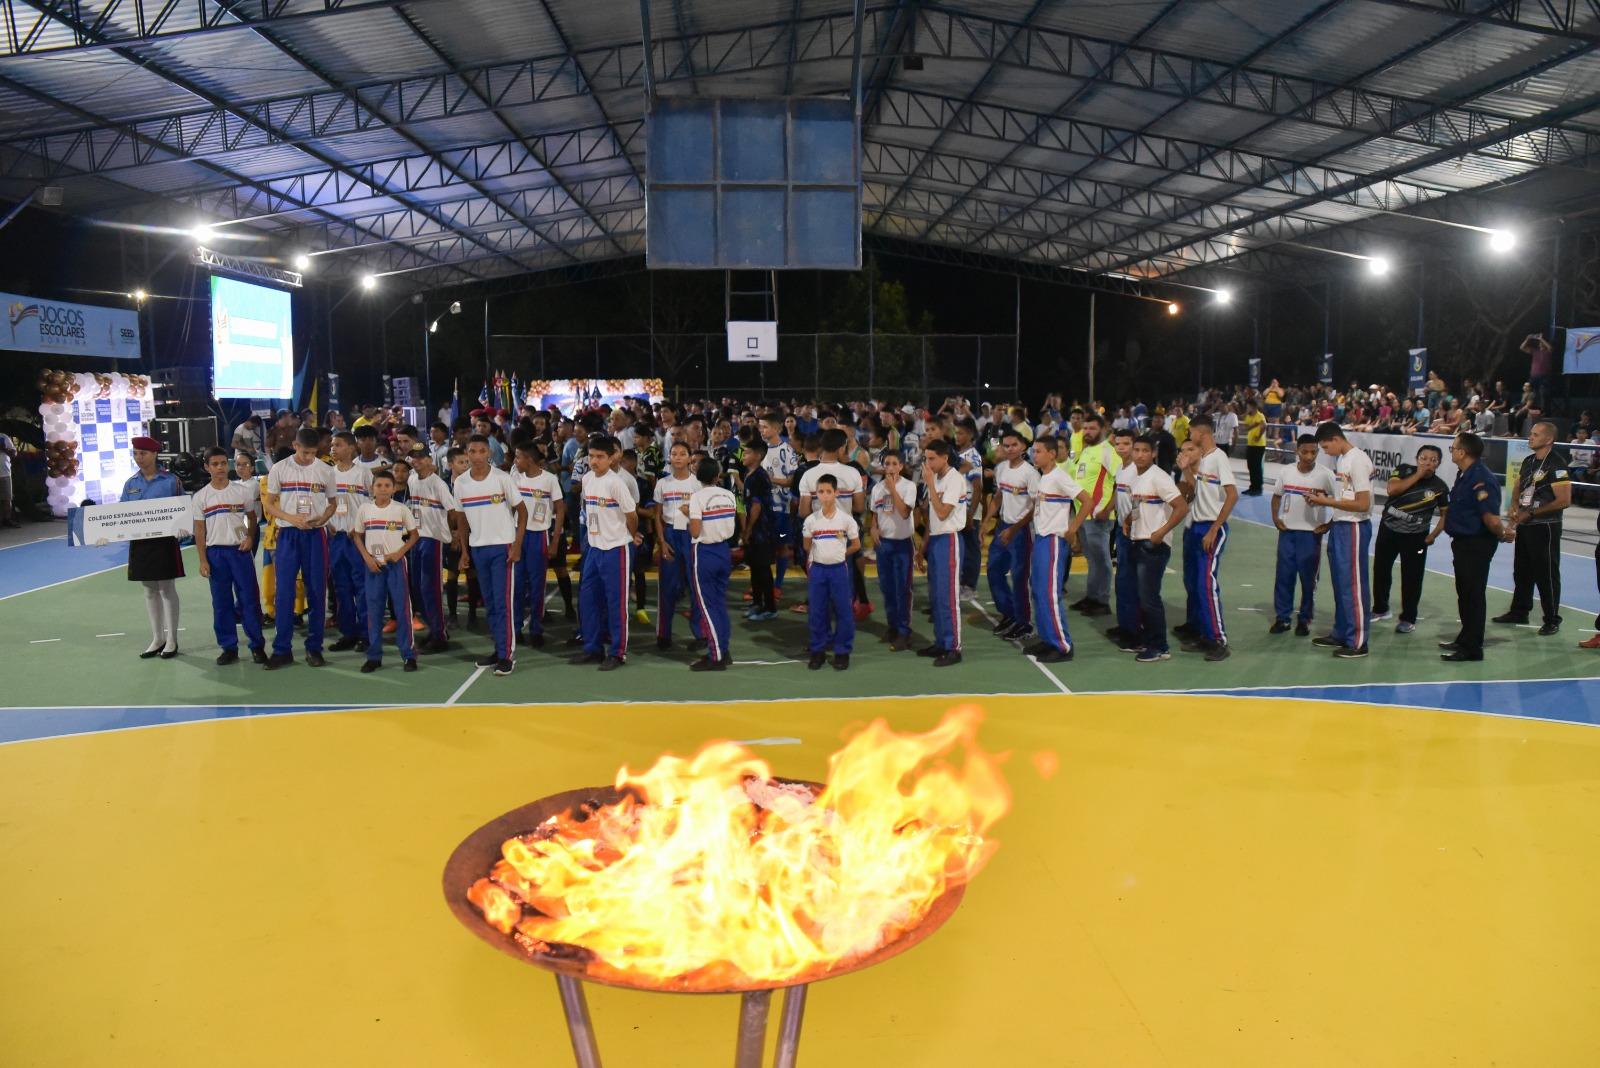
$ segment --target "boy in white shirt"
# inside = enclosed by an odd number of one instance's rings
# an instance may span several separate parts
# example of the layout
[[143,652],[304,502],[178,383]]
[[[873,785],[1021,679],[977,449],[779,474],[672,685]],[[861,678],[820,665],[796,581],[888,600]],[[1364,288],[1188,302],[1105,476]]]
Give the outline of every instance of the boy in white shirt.
[[523,538],[521,557],[515,568],[515,591],[513,607],[513,625],[519,641],[532,647],[542,647],[545,643],[543,632],[547,568],[554,535],[564,521],[565,506],[557,477],[544,468],[543,446],[530,440],[518,442],[514,447],[514,472],[521,499],[529,513]]
[[628,641],[631,553],[639,541],[636,493],[613,463],[617,452],[615,439],[593,434],[588,441],[589,471],[582,477],[582,500],[587,547],[583,555],[579,594],[583,653],[570,661],[575,665],[597,663],[603,672],[625,665]]
[[330,449],[334,462],[336,511],[328,525],[329,533],[330,575],[334,590],[337,623],[342,636],[330,646],[330,651],[341,652],[366,645],[365,592],[367,569],[357,546],[359,539],[356,517],[360,507],[370,499],[371,470],[355,463],[357,451],[355,438],[348,431],[334,434]]
[[429,628],[429,640],[421,650],[430,654],[448,650],[448,625],[444,602],[444,555],[446,546],[454,542],[454,525],[463,521],[459,507],[450,488],[435,471],[435,461],[431,452],[420,450],[413,453],[414,470],[409,479],[409,504],[418,523],[419,542],[410,555],[413,593],[421,608],[423,617]]
[[1134,475],[1130,491],[1131,509],[1123,524],[1123,531],[1132,544],[1132,555],[1138,578],[1142,632],[1135,638],[1139,644],[1137,663],[1151,663],[1170,659],[1161,586],[1171,555],[1169,536],[1184,520],[1190,508],[1170,474],[1155,464],[1156,440],[1148,435],[1135,439],[1130,451]]
[[[803,542],[807,557],[810,650],[809,669],[818,670],[826,663],[829,648],[834,652],[833,666],[837,670],[848,670],[855,629],[849,556],[860,549],[859,525],[837,496],[837,479],[832,473],[824,473],[813,484],[816,507],[809,510],[802,526]],[[804,499],[809,507],[811,497]]]
[[738,526],[737,502],[732,492],[717,483],[721,470],[718,460],[707,458],[701,460],[696,471],[696,479],[701,485],[689,499],[689,532],[691,536],[691,585],[695,610],[707,647],[706,654],[689,665],[692,671],[724,671],[731,663],[730,640],[730,622],[726,599],[732,561],[729,542]]
[[771,502],[776,544],[774,589],[780,599],[784,578],[792,556],[792,547],[795,535],[794,524],[798,522],[794,515],[796,498],[792,478],[801,460],[794,446],[782,439],[783,417],[781,413],[767,412],[758,421],[759,433],[768,450],[762,464],[771,484]]
[[1296,449],[1297,464],[1282,469],[1271,499],[1271,516],[1278,531],[1277,564],[1274,588],[1275,619],[1268,633],[1277,634],[1289,631],[1297,583],[1301,592],[1296,635],[1307,636],[1314,611],[1314,596],[1319,577],[1321,542],[1329,522],[1327,508],[1310,504],[1312,494],[1329,495],[1336,489],[1335,477],[1331,469],[1317,465],[1318,447],[1315,437],[1309,434],[1298,437]]
[[959,587],[962,546],[962,531],[966,528],[969,484],[955,465],[953,448],[947,440],[935,439],[925,444],[922,478],[928,497],[927,537],[918,554],[918,567],[927,572],[934,630],[934,644],[918,651],[920,656],[932,657],[937,668],[962,662]]
[[916,487],[904,474],[904,466],[899,455],[891,451],[883,454],[883,479],[874,486],[870,494],[870,509],[873,525],[872,536],[876,551],[876,561],[881,593],[888,621],[888,640],[892,651],[903,651],[910,648],[912,591],[911,582],[914,535],[913,513],[916,501]]
[[[673,622],[680,598],[689,595],[693,541],[690,531],[689,500],[703,485],[690,471],[690,452],[686,444],[680,441],[671,446],[668,459],[670,468],[655,484],[653,505],[657,529],[656,561],[658,568],[658,596],[657,649],[665,651],[671,648]],[[697,612],[691,612],[691,631],[696,641],[705,639]]]
[[214,630],[221,652],[216,661],[220,666],[233,663],[239,660],[236,623],[243,626],[254,662],[266,664],[265,641],[260,615],[259,592],[252,553],[255,533],[253,479],[249,483],[230,481],[228,455],[222,448],[210,448],[206,454],[206,468],[212,480],[191,496],[191,510],[200,574],[210,582]]
[[962,534],[962,563],[960,575],[961,596],[968,600],[976,600],[976,587],[982,562],[981,531],[984,516],[983,503],[984,473],[982,455],[976,447],[977,429],[974,422],[968,417],[955,421],[952,431],[956,452],[955,463],[969,483],[968,523]]
[[356,543],[366,570],[364,586],[365,616],[368,625],[366,658],[361,673],[373,673],[381,666],[383,626],[386,602],[393,606],[395,617],[402,624],[395,629],[397,647],[403,660],[403,670],[409,673],[417,669],[411,620],[410,581],[406,556],[417,542],[419,535],[417,520],[408,507],[393,500],[396,481],[391,471],[377,471],[371,482],[372,500],[360,505],[354,522],[362,537]]
[[1368,655],[1368,633],[1371,602],[1369,567],[1371,489],[1374,466],[1369,456],[1348,440],[1338,423],[1327,422],[1318,427],[1315,438],[1324,453],[1336,458],[1335,473],[1337,494],[1320,493],[1307,498],[1309,503],[1331,509],[1328,537],[1328,554],[1335,605],[1334,629],[1329,636],[1313,638],[1313,645],[1334,650],[1333,656],[1350,660]]
[[995,494],[999,501],[999,521],[988,552],[988,585],[1000,618],[993,629],[996,634],[1005,639],[1022,638],[1032,633],[1032,620],[1029,571],[1032,559],[1032,540],[1031,523],[1040,473],[1026,460],[1027,446],[1017,429],[1008,427],[1001,434],[1001,450],[1005,459],[995,467]]
[[315,429],[303,428],[296,433],[294,455],[275,463],[269,471],[264,512],[279,521],[274,562],[276,576],[275,611],[276,626],[272,653],[265,666],[269,671],[291,664],[297,578],[303,582],[307,605],[305,647],[308,666],[324,666],[323,647],[327,573],[330,568],[324,527],[336,511],[334,469],[317,458],[318,435]]
[[513,476],[491,465],[488,437],[474,433],[467,446],[468,470],[457,476],[452,490],[467,524],[467,535],[464,540],[458,528],[457,542],[463,565],[475,570],[495,651],[476,662],[481,667],[494,666],[496,676],[510,675],[515,665],[515,637],[511,609],[515,566],[520,556],[528,512]]
[[1132,542],[1126,533],[1127,523],[1132,514],[1132,486],[1137,473],[1133,464],[1132,453],[1137,435],[1131,428],[1113,432],[1112,445],[1119,462],[1113,488],[1115,500],[1113,541],[1116,572],[1114,581],[1116,624],[1106,633],[1124,651],[1139,651],[1141,638],[1139,576]]
[[1204,652],[1206,661],[1219,662],[1229,657],[1219,578],[1219,562],[1227,544],[1227,521],[1239,497],[1228,454],[1218,447],[1211,416],[1198,416],[1189,422],[1188,449],[1180,449],[1181,492],[1190,504],[1190,521],[1183,538],[1184,577],[1187,596],[1187,620],[1174,631],[1190,646]]
[[799,485],[801,516],[807,516],[816,508],[818,499],[817,484],[822,475],[833,475],[837,488],[836,501],[852,515],[861,515],[865,510],[866,500],[861,475],[857,470],[840,460],[840,454],[848,447],[849,439],[844,431],[835,428],[821,432],[821,461],[804,474]]
[[1047,435],[1035,439],[1032,448],[1034,464],[1039,473],[1031,520],[1032,537],[1030,573],[1031,593],[1038,610],[1038,631],[1041,641],[1027,650],[1040,663],[1062,662],[1073,658],[1073,648],[1062,601],[1062,596],[1073,550],[1082,524],[1089,515],[1092,501],[1089,495],[1057,462],[1057,438]]

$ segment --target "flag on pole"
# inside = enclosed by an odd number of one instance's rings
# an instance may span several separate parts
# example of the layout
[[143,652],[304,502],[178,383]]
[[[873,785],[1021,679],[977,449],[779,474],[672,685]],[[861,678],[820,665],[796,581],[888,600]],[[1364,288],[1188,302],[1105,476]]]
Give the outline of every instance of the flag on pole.
[[511,378],[511,403],[510,407],[515,410],[521,406],[523,401],[522,391],[514,371]]
[[320,426],[322,423],[319,401],[319,381],[314,378],[312,386],[309,402],[307,406],[312,410],[315,422]]
[[490,402],[489,384],[486,380],[478,397],[478,403],[480,408],[487,407]]
[[455,424],[460,417],[459,384],[459,377],[454,380],[450,410],[451,412],[451,429],[453,432]]

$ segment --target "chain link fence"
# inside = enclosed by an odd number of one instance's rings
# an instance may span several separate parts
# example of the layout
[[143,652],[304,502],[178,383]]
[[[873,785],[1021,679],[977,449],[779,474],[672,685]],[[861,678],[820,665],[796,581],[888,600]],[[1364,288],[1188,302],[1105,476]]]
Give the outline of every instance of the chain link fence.
[[489,361],[494,369],[516,374],[522,380],[661,378],[669,397],[804,398],[822,400],[871,399],[936,406],[948,395],[962,395],[973,402],[1011,400],[1016,396],[1019,366],[1016,335],[808,333],[779,335],[779,359],[769,363],[729,362],[725,334],[492,335]]

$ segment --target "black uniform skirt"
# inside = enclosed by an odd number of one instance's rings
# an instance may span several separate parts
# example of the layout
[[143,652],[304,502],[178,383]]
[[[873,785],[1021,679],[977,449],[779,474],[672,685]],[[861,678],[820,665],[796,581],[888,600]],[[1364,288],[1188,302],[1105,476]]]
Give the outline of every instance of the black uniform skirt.
[[129,581],[156,581],[177,579],[185,576],[178,542],[175,537],[159,537],[129,541],[128,576]]

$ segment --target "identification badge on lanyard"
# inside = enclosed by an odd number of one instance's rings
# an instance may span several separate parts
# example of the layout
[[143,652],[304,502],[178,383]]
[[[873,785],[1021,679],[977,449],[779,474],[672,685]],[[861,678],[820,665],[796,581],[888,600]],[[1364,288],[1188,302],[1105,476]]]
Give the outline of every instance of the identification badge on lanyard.
[[296,514],[302,516],[310,516],[312,513],[312,503],[309,496],[304,494],[297,496],[295,510]]
[[533,502],[532,511],[532,522],[542,527],[546,522],[549,514],[550,502],[543,498],[536,498]]
[[586,526],[591,538],[599,533],[599,514],[598,505],[589,506],[586,516]]
[[349,511],[347,497],[342,493],[336,497],[336,513],[342,516],[348,514]]
[[1536,488],[1533,484],[1529,484],[1520,495],[1520,503],[1522,507],[1527,508],[1532,507],[1534,500]]

